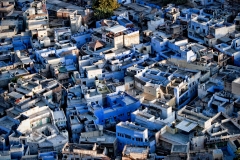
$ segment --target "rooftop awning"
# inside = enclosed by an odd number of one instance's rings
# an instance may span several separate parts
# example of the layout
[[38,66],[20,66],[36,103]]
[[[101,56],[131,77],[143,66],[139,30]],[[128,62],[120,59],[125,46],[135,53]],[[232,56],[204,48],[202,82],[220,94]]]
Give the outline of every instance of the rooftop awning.
[[189,132],[197,126],[199,124],[185,120],[183,120],[183,121],[179,123],[176,127],[177,128],[182,130],[186,132]]

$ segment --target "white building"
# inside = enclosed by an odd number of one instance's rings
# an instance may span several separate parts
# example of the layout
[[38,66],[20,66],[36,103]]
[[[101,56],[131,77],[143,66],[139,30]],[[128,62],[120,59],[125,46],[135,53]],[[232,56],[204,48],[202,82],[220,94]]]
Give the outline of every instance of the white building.
[[62,129],[63,127],[63,129],[66,128],[67,124],[66,123],[67,120],[65,115],[63,111],[64,110],[61,110],[57,111],[53,111],[53,121],[57,127]]
[[[55,125],[54,122],[53,113],[51,109],[48,109],[50,108],[46,106],[45,107],[41,107],[41,108],[37,107],[30,109],[22,113],[20,116],[22,115],[26,116],[25,120],[21,121],[21,122],[17,129],[21,134],[19,137],[20,141],[24,144],[28,144],[30,147],[30,154],[35,154],[39,152],[37,151],[60,151],[65,144],[68,140],[68,134],[66,130],[60,131],[58,129]],[[60,117],[63,119],[66,117]]]

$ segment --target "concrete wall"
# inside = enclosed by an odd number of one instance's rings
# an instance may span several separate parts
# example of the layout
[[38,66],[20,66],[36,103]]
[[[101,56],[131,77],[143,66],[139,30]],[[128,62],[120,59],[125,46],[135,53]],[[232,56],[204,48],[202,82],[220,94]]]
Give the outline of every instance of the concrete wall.
[[150,94],[151,95],[157,98],[158,98],[158,89],[152,86],[146,86],[145,84],[144,89],[144,93]]
[[114,44],[114,48],[119,48],[123,47],[124,43],[123,42],[123,35],[121,35],[119,36],[114,38],[114,42],[113,46]]
[[152,50],[154,53],[154,51],[158,53],[159,52],[166,49],[167,48],[168,40],[169,39],[163,39],[163,41],[160,41],[159,38],[153,37],[152,36],[151,41]]
[[[233,25],[228,27],[224,26],[226,27],[217,28],[216,27],[215,32],[214,35],[215,33],[215,38],[218,39],[226,35],[226,34],[233,33],[231,32],[235,31],[235,25]],[[211,30],[210,31],[211,33]]]
[[93,78],[98,77],[102,75],[102,69],[93,69],[95,70],[91,70],[87,71],[87,77],[89,78]]
[[186,68],[194,70],[198,70],[203,71],[210,70],[210,68],[205,66],[196,65],[194,64],[188,63],[185,61],[174,59],[170,59],[168,60],[176,65],[179,65],[179,67]]
[[86,132],[82,132],[81,135],[82,138],[95,137],[101,136],[100,135],[100,131],[98,130],[96,131]]
[[238,95],[240,95],[240,79],[238,79],[238,82],[233,81],[232,84],[232,93]]
[[130,47],[134,44],[139,44],[140,42],[139,31],[135,31],[135,32],[125,35],[124,36],[124,46],[129,47]]

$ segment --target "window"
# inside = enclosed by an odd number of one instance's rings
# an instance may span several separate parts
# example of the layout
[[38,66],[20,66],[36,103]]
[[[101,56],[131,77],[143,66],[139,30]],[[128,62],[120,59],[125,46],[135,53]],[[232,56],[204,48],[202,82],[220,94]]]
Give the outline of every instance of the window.
[[239,47],[238,43],[236,41],[235,46],[238,47]]
[[130,116],[130,112],[128,112],[127,115]]
[[124,137],[124,134],[120,133],[118,133],[119,138],[120,137]]
[[133,87],[135,85],[131,84],[130,83],[130,87]]
[[141,138],[136,138],[136,141],[141,142],[144,140]]
[[131,136],[126,134],[125,133],[125,138],[130,139],[131,139]]

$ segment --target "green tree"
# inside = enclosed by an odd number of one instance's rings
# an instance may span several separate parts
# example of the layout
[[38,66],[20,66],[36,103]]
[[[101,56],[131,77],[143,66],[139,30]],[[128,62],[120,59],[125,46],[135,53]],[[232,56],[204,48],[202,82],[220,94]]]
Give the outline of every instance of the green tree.
[[93,4],[94,14],[97,20],[101,19],[108,18],[112,15],[114,10],[118,8],[120,6],[117,1],[118,0],[93,0]]
[[239,149],[235,152],[236,156],[234,159],[235,160],[240,160],[240,149]]

